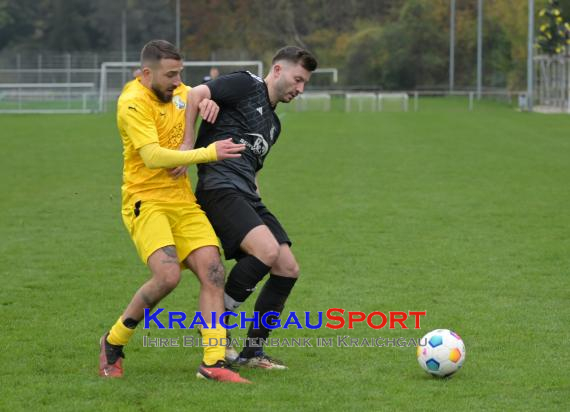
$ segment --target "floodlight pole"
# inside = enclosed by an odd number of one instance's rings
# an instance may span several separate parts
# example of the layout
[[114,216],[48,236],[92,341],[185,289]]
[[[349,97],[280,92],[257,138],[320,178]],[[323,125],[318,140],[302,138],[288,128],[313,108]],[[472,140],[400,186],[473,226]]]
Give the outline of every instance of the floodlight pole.
[[534,0],[528,0],[528,35],[527,68],[527,96],[526,100],[527,104],[527,111],[533,111],[533,85],[534,81],[533,77],[534,73],[533,64],[533,55],[534,33]]
[[478,12],[477,35],[477,99],[479,100],[481,99],[482,79],[482,36],[483,14],[483,0],[478,0]]
[[180,49],[180,39],[181,33],[180,26],[181,22],[180,17],[181,11],[180,0],[176,0],[176,24],[175,22],[176,28],[176,47],[179,51]]
[[455,0],[450,0],[450,38],[449,61],[449,90],[450,92],[454,90],[454,57],[455,35]]
[[[127,50],[126,52],[127,46],[127,38],[126,40],[127,32],[126,10],[125,7],[122,11],[122,15],[121,18],[122,22],[121,27],[121,37],[122,59],[122,63],[126,62],[127,58]],[[122,71],[122,84],[126,84],[126,74],[124,68]]]

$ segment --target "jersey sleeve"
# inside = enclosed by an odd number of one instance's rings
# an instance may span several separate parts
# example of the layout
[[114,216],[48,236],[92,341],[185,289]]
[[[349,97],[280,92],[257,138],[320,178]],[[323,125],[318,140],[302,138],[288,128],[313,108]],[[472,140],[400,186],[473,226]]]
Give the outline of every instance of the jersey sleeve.
[[158,134],[151,110],[149,107],[135,100],[131,100],[123,103],[121,108],[119,117],[120,127],[124,130],[126,135],[131,141],[136,150],[150,143],[159,143]]
[[184,151],[174,150],[163,148],[157,143],[151,143],[140,148],[139,153],[145,164],[149,169],[166,168],[171,168],[186,165],[217,161],[217,152],[215,143],[210,144],[207,148],[202,148]]
[[220,105],[230,105],[241,99],[252,90],[252,82],[257,81],[261,81],[261,79],[254,79],[252,75],[246,72],[236,72],[230,74],[221,76],[214,80],[210,81],[206,84],[210,90],[211,94],[211,99]]

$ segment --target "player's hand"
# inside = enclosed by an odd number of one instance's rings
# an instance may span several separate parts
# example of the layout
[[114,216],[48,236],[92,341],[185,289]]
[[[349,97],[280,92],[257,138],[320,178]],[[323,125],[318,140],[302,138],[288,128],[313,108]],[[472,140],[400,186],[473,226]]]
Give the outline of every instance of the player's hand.
[[215,142],[216,147],[217,159],[220,160],[231,158],[239,158],[242,151],[245,150],[245,144],[237,144],[233,142],[231,138]]
[[210,123],[214,123],[217,118],[219,111],[219,107],[213,100],[209,99],[203,99],[198,106],[199,112],[203,120]]
[[[181,166],[171,169],[168,170],[169,175],[175,179],[177,179],[181,177],[186,177],[187,173],[188,166],[184,165],[186,166]],[[179,149],[180,150],[192,150],[193,148],[189,146],[182,144]]]
[[180,177],[185,177],[187,173],[187,170],[188,166],[181,166],[171,169],[169,169],[168,172],[172,178],[177,179]]

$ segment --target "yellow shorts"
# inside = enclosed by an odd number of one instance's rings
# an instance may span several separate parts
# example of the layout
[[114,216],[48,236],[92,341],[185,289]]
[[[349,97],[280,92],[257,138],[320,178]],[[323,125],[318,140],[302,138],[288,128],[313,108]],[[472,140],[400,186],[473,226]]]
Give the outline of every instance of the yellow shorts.
[[219,248],[219,241],[205,213],[197,203],[183,203],[143,201],[124,206],[122,210],[123,221],[131,237],[142,260],[146,265],[150,255],[164,246],[175,245],[178,257],[181,262],[187,258],[192,251],[205,246],[214,246]]

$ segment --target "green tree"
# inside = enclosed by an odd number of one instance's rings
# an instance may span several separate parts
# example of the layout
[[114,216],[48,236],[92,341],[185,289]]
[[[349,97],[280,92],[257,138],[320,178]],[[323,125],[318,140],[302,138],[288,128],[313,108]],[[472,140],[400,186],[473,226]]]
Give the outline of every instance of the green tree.
[[537,45],[542,52],[551,55],[559,55],[565,52],[567,44],[570,44],[570,24],[564,21],[558,0],[549,0],[547,6],[539,11],[539,16],[542,20],[539,29],[539,33],[537,37]]
[[44,15],[41,25],[37,25],[37,29],[41,30],[42,45],[48,50],[59,51],[82,51],[92,49],[96,43],[96,39],[99,34],[98,30],[93,24],[91,17],[93,10],[92,3],[79,0],[52,0],[43,2],[42,7]]
[[[256,0],[232,0],[182,1],[182,48],[187,59],[262,59],[267,65],[274,50],[286,44],[294,44],[306,47],[315,53],[322,67],[339,67],[341,80],[351,85],[369,85],[391,89],[412,89],[418,87],[446,87],[448,81],[449,47],[449,0]],[[81,0],[0,0],[0,49],[55,51],[121,51],[122,10],[127,10],[127,45],[130,59],[150,38],[162,38],[175,42],[175,0],[100,0],[88,2]],[[526,79],[527,2],[520,0],[485,1],[484,40],[484,84],[488,86],[520,88]],[[455,83],[457,87],[473,87],[475,80],[477,2],[473,0],[457,1],[455,64]],[[558,0],[560,16],[570,12],[570,0]],[[548,4],[548,0],[536,0],[538,10]]]
[[349,39],[348,48],[344,69],[345,77],[345,82],[351,85],[376,85],[380,83],[383,73],[383,68],[382,66],[384,54],[380,53],[383,39],[383,32],[382,28],[376,27],[367,27],[360,30]]
[[447,3],[443,0],[410,0],[405,3],[396,19],[391,22],[387,22],[381,27],[370,24],[356,33],[351,39],[348,48],[345,70],[347,82],[351,84],[368,85],[376,85],[385,89],[413,89],[420,86],[442,85],[447,80],[447,55],[448,45],[447,34],[442,29],[442,19],[446,16],[442,10]]
[[[487,68],[495,73],[486,71],[486,80],[486,84],[501,86],[506,85],[508,89],[519,90],[526,87],[528,24],[528,6],[526,2],[522,8],[519,0],[505,0],[498,2],[494,2],[486,4],[486,23],[491,26],[491,32],[486,37],[485,47],[490,47],[486,60],[488,64]],[[500,76],[504,84],[498,82]],[[497,36],[498,42],[494,41]],[[489,39],[489,35],[494,36]]]
[[41,15],[40,8],[35,4],[38,2],[31,0],[2,0],[0,3],[0,50],[4,48],[26,48],[28,44],[33,43],[37,36],[35,27]]
[[175,8],[173,0],[99,0],[96,5],[91,17],[98,30],[98,36],[96,40],[95,50],[120,51],[122,40],[122,19],[123,11],[126,11],[127,43],[127,48],[130,53],[138,53],[144,44],[150,40],[158,38],[175,42]]

